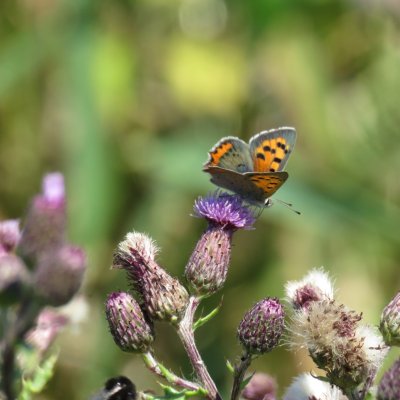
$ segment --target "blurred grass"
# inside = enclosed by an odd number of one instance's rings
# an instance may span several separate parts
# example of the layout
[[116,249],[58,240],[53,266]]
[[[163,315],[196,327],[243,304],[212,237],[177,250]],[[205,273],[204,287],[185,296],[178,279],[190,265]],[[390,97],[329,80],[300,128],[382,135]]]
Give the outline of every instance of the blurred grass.
[[[109,376],[126,373],[142,388],[156,388],[153,378],[144,370],[138,358],[123,354],[113,344],[103,316],[103,303],[108,291],[128,288],[123,275],[109,269],[113,248],[130,228],[149,233],[162,248],[160,262],[173,274],[181,277],[186,261],[204,227],[204,221],[189,217],[194,198],[213,189],[201,168],[210,147],[224,135],[237,135],[247,140],[255,132],[280,126],[296,126],[298,142],[287,169],[291,177],[276,197],[293,202],[303,215],[298,217],[279,205],[263,212],[255,231],[237,233],[222,311],[203,332],[199,331],[199,346],[221,388],[230,386],[224,358],[233,359],[240,352],[234,334],[241,316],[257,299],[270,295],[282,297],[284,282],[299,278],[311,267],[324,265],[336,279],[339,299],[363,313],[368,323],[377,324],[382,307],[399,289],[400,156],[399,71],[400,8],[395,1],[276,1],[226,2],[222,0],[128,1],[6,0],[0,4],[0,218],[14,218],[23,215],[28,200],[38,189],[41,177],[46,171],[61,170],[67,177],[71,240],[87,247],[91,263],[83,289],[90,306],[90,314],[79,330],[65,332],[60,341],[61,355],[55,378],[40,399],[84,399]],[[298,372],[314,368],[304,354],[292,354],[282,348],[258,360],[254,366],[278,377],[281,391]],[[189,375],[191,370],[172,330],[161,324],[156,346],[166,364]],[[218,297],[207,302],[209,307],[218,302]]]

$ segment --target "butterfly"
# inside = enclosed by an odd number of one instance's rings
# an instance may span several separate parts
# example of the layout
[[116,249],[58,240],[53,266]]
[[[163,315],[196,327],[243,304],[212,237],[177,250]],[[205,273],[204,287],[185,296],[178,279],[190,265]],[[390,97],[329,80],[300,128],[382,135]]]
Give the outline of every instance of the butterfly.
[[210,150],[208,158],[202,169],[211,175],[211,182],[218,186],[229,190],[239,195],[248,202],[260,206],[269,206],[273,204],[269,198],[284,184],[288,177],[288,173],[283,170],[294,147],[296,139],[296,132],[294,128],[284,127],[258,133],[250,139],[249,144],[236,137],[224,137]]

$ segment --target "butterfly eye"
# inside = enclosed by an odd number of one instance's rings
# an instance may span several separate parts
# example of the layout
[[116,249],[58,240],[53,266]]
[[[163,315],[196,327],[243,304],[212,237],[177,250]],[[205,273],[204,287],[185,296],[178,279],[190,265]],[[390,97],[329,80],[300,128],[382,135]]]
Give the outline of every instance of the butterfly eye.
[[264,203],[264,207],[267,208],[271,207],[273,205],[273,201],[269,198],[267,198]]

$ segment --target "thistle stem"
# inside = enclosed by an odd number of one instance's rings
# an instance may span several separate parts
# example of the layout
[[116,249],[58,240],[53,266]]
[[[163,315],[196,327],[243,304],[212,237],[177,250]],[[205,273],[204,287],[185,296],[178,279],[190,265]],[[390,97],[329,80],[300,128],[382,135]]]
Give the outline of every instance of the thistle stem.
[[156,360],[151,352],[147,352],[142,354],[143,359],[145,364],[148,369],[157,375],[165,379],[170,383],[176,386],[187,389],[196,391],[202,389],[199,385],[193,382],[181,378],[170,371],[166,368],[160,363]]
[[207,391],[207,398],[214,400],[221,399],[216,386],[207,369],[196,346],[194,335],[193,323],[195,312],[200,302],[200,298],[194,296],[190,296],[189,303],[184,316],[180,322],[177,331],[180,338],[189,358],[193,368],[197,376]]
[[234,370],[234,379],[231,396],[231,400],[236,400],[239,396],[242,382],[246,371],[250,365],[252,360],[252,356],[246,352],[242,356],[239,364],[236,364]]

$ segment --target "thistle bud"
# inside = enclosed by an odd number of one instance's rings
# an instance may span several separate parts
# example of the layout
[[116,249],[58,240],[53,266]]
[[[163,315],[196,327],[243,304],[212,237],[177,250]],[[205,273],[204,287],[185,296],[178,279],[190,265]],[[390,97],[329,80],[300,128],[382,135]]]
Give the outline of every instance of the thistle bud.
[[381,316],[381,320],[379,328],[382,334],[386,344],[389,346],[400,346],[400,291],[384,309]]
[[46,352],[52,344],[60,332],[65,326],[69,321],[67,317],[51,309],[46,308],[42,310],[37,318],[36,325],[32,330],[30,330],[26,336],[27,342],[37,349],[42,354]]
[[36,258],[45,251],[52,251],[62,244],[65,238],[66,210],[65,204],[64,181],[62,174],[58,173],[47,174],[43,180],[43,193],[35,197],[26,217],[25,226],[23,230],[19,247],[21,254],[29,258],[31,257]]
[[317,302],[312,302],[307,309],[300,310],[294,314],[291,329],[299,341],[298,346],[308,348],[310,355],[319,368],[324,369],[330,382],[346,391],[353,390],[360,384],[368,379],[381,365],[388,349],[383,342],[381,336],[372,328],[360,324],[361,315],[349,310],[345,306],[332,301],[325,300]]
[[81,248],[68,245],[65,245],[54,252],[46,253],[41,256],[37,268],[34,273],[34,287],[38,296],[42,298],[48,305],[59,306],[69,302],[79,289],[83,279],[83,275],[86,268],[86,259],[85,254]]
[[288,389],[284,395],[283,400],[320,400],[324,399],[329,400],[347,400],[347,397],[342,394],[339,388],[327,382],[322,381],[313,377],[311,374],[305,373],[295,378],[295,379]]
[[295,309],[307,308],[312,302],[324,300],[332,300],[334,290],[329,275],[322,269],[314,269],[307,274],[302,280],[289,282],[285,286],[286,295],[291,305]]
[[110,330],[115,342],[123,351],[143,353],[148,351],[154,339],[152,326],[150,322],[146,320],[140,307],[136,301],[130,294],[122,292],[114,292],[108,296],[106,304],[106,315]]
[[137,232],[132,232],[127,235],[125,240],[121,242],[117,250],[114,255],[113,267],[125,269],[135,289],[140,295],[143,307],[152,319],[175,323],[180,321],[188,304],[189,296],[186,290],[177,279],[173,278],[162,268],[155,261],[156,247],[151,239],[145,235]]
[[276,400],[277,396],[277,384],[274,378],[267,374],[263,373],[255,373],[248,383],[245,388],[242,392],[242,397],[247,400]]
[[200,198],[195,202],[194,211],[196,216],[205,218],[208,222],[208,227],[199,240],[190,258],[185,270],[185,277],[197,294],[204,295],[210,295],[221,289],[225,282],[230,261],[232,234],[239,229],[250,229],[255,219],[250,209],[243,205],[243,201],[238,195],[219,194],[218,192],[207,197]]
[[239,340],[246,350],[251,354],[260,354],[268,352],[277,346],[284,329],[284,311],[282,306],[277,298],[265,298],[254,305],[245,315],[239,325],[238,332],[238,336]]
[[21,259],[14,254],[0,255],[0,305],[8,305],[20,300],[22,294],[26,287],[30,284],[31,278],[27,268]]
[[19,220],[6,220],[0,222],[0,255],[9,253],[13,251],[17,245],[20,239],[21,234],[19,227]]
[[400,399],[400,359],[397,359],[388,371],[386,371],[381,380],[378,387],[377,398],[379,400],[396,400]]

